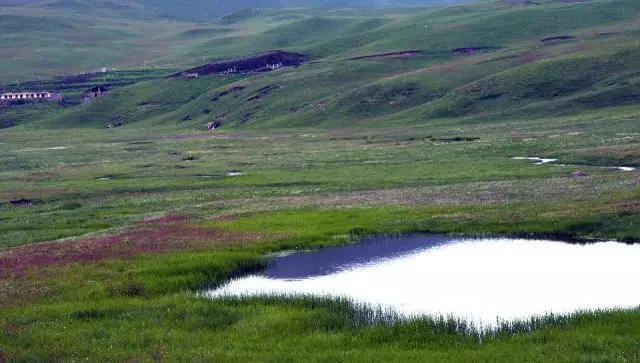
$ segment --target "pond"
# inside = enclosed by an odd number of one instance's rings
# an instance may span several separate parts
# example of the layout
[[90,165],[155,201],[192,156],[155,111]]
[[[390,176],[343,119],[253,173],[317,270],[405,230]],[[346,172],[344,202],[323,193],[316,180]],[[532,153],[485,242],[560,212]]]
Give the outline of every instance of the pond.
[[479,326],[489,327],[495,325],[497,320],[517,320],[548,313],[563,314],[584,310],[640,307],[640,290],[635,287],[640,271],[640,245],[625,244],[611,241],[586,244],[567,243],[559,241],[498,238],[482,239],[469,239],[446,236],[416,234],[394,237],[372,238],[360,243],[310,251],[273,256],[268,267],[261,273],[236,279],[217,289],[207,292],[210,297],[266,295],[310,295],[347,297],[356,302],[391,310],[408,317],[426,314],[460,317]]

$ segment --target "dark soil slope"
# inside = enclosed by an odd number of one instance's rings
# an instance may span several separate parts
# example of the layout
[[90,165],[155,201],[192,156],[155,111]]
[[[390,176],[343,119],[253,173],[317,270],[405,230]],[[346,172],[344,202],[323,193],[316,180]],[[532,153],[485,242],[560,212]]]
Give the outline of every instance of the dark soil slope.
[[204,65],[181,72],[170,76],[171,77],[177,77],[192,74],[203,75],[228,73],[238,73],[261,72],[269,71],[277,68],[289,66],[298,66],[306,60],[306,56],[301,54],[282,51],[280,49],[268,52],[254,55],[238,59],[230,60],[214,63]]

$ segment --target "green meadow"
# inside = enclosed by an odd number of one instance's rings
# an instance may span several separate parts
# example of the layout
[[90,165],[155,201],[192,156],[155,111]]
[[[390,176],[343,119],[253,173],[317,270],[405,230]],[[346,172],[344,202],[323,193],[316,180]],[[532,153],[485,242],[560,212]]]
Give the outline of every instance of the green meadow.
[[[485,331],[450,317],[401,318],[348,300],[308,296],[210,299],[199,293],[235,277],[262,269],[270,253],[354,243],[367,236],[418,232],[472,236],[510,236],[569,240],[614,239],[634,244],[640,240],[640,172],[617,167],[640,167],[640,3],[628,0],[578,2],[542,1],[537,5],[490,1],[449,7],[374,9],[314,9],[246,10],[209,21],[147,19],[134,9],[103,9],[106,21],[78,40],[78,27],[94,18],[72,1],[73,12],[38,5],[7,7],[0,16],[0,55],[28,59],[19,67],[14,61],[0,61],[0,88],[14,90],[43,88],[64,92],[62,103],[0,105],[0,361],[453,361],[627,362],[640,360],[640,314],[639,310],[586,311],[564,316],[541,316]],[[301,52],[310,58],[307,63],[270,72],[178,78],[166,77],[194,65],[273,49]],[[83,104],[80,95],[92,86],[109,84],[108,95]],[[68,77],[78,69],[99,67],[107,60],[118,65],[104,73]],[[558,159],[542,166],[518,156]],[[380,53],[420,51],[411,55],[381,56]],[[213,132],[205,129],[212,120],[221,126]],[[43,58],[51,59],[52,67],[41,67]],[[49,45],[37,51],[39,37]]]

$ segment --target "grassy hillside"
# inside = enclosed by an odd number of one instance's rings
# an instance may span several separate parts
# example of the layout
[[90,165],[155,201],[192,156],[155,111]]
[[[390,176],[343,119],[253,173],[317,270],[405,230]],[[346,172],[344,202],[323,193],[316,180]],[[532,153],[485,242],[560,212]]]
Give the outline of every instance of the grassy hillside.
[[0,84],[54,77],[58,75],[79,74],[104,67],[121,69],[149,65],[163,65],[186,66],[194,63],[194,59],[185,49],[216,38],[244,35],[259,32],[289,20],[246,19],[233,24],[218,18],[209,18],[205,21],[199,22],[164,16],[136,3],[125,2],[122,6],[107,2],[86,2],[67,1],[30,4],[18,6],[2,7],[0,14],[0,43],[0,58],[6,61],[0,62]]
[[[638,100],[637,77],[640,70],[638,41],[640,5],[633,0],[569,3],[551,1],[537,6],[516,6],[491,3],[421,11],[415,16],[403,12],[389,14],[348,12],[341,15],[284,11],[304,17],[275,24],[268,21],[270,15],[254,14],[222,31],[209,25],[175,34],[172,39],[187,38],[200,44],[181,47],[194,64],[269,50],[282,49],[308,54],[311,62],[295,68],[284,68],[270,73],[229,76],[215,75],[188,80],[166,79],[130,85],[86,106],[68,109],[57,115],[43,114],[43,119],[33,125],[84,126],[102,127],[116,117],[124,118],[126,125],[161,125],[184,128],[201,128],[214,119],[229,127],[276,127],[414,124],[438,119],[546,117],[552,115],[569,115],[601,108],[631,106]],[[404,50],[419,51],[407,56],[374,56]],[[216,97],[231,87],[236,91],[231,95]]]
[[[404,1],[387,2],[380,4],[368,1],[348,0],[328,3],[320,0],[305,1],[289,0],[285,1],[257,0],[224,1],[214,0],[179,1],[151,0],[119,1],[59,0],[31,0],[27,1],[4,1],[0,3],[0,41],[3,45],[0,49],[0,58],[7,60],[0,63],[0,83],[29,80],[61,74],[78,73],[104,67],[138,67],[146,64],[187,66],[195,64],[190,49],[206,41],[223,38],[226,45],[238,37],[262,31],[292,21],[329,13],[335,14],[333,7],[367,6],[361,9],[351,8],[341,10],[347,13],[388,13],[407,12],[408,10],[389,9],[385,6],[404,6]],[[197,55],[217,58],[216,50],[203,43],[208,52]],[[443,3],[442,1],[423,0],[421,4]],[[279,10],[288,6],[305,7],[292,10]],[[242,47],[241,54],[250,49]]]

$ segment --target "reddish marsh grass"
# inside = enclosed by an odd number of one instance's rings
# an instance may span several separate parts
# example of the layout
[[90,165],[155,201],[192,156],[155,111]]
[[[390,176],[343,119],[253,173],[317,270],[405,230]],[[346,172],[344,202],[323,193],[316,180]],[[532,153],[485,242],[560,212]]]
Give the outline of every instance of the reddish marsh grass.
[[16,248],[0,252],[0,277],[14,277],[22,275],[29,269],[54,265],[61,265],[79,262],[97,261],[110,258],[131,256],[144,253],[156,253],[172,250],[220,247],[261,239],[260,235],[253,233],[243,233],[223,231],[213,228],[205,228],[190,224],[186,216],[174,215],[162,217],[139,222],[129,229],[117,234],[62,241],[45,242]]

